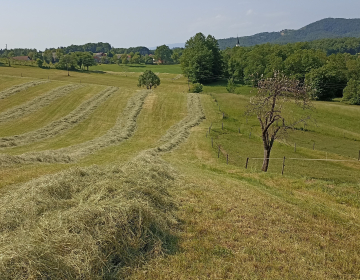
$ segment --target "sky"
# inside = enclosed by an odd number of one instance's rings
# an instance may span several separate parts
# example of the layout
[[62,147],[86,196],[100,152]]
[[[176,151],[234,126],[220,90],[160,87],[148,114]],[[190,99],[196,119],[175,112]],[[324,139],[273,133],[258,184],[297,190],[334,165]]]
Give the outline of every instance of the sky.
[[155,47],[164,44],[183,43],[199,32],[220,39],[239,36],[247,36],[262,32],[280,31],[284,29],[298,29],[308,24],[328,17],[339,18],[360,18],[360,0],[354,0],[256,0],[250,1],[236,0],[193,0],[171,1],[160,0],[144,1],[135,0],[125,1],[64,0],[60,1],[44,0],[0,0],[1,13],[0,22],[0,49],[4,49],[6,43],[9,49],[14,48],[35,48],[39,50],[74,44],[78,45],[93,42],[109,42],[113,47],[124,48],[140,46]]

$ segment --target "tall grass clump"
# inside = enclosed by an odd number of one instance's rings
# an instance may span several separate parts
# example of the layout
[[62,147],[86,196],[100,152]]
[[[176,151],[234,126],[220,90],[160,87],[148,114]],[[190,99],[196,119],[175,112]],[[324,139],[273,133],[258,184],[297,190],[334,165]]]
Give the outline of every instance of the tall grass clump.
[[178,184],[177,173],[164,161],[148,153],[143,153],[124,166],[78,168],[32,181],[12,188],[10,192],[0,198],[0,274],[2,279],[121,279],[130,267],[141,264],[148,258],[174,251],[176,238],[171,234],[171,227],[176,225],[177,221],[173,213],[175,205],[167,190]]

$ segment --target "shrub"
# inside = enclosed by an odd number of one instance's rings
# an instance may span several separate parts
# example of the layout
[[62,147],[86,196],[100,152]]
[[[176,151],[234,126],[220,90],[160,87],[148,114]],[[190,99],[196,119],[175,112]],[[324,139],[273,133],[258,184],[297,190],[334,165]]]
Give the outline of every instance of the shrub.
[[189,91],[193,93],[199,93],[203,91],[203,85],[199,83],[194,83],[191,87]]
[[360,105],[360,81],[358,81],[354,79],[350,79],[345,88],[343,92],[343,96],[342,101],[351,104],[356,105]]
[[235,93],[236,87],[236,85],[233,79],[231,77],[228,81],[228,83],[226,89],[229,93]]

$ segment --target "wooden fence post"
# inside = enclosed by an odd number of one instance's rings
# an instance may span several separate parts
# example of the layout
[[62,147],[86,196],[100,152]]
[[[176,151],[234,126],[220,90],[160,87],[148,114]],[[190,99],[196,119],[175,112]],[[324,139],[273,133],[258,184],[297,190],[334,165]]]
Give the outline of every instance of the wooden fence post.
[[360,151],[359,149],[358,161],[360,161]]
[[286,159],[284,155],[283,161],[282,170],[282,176],[284,174],[285,160]]
[[238,130],[238,131],[240,135],[240,127]]
[[227,165],[228,163],[228,153],[227,155]]

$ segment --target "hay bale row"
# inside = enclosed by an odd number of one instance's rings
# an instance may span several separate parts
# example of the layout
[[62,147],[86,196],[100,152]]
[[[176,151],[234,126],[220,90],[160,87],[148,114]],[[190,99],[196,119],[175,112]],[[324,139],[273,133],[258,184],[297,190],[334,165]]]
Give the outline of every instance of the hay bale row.
[[55,163],[68,163],[82,158],[99,150],[112,145],[116,145],[126,140],[132,136],[136,128],[136,120],[142,108],[144,100],[149,93],[146,89],[138,92],[132,97],[129,100],[126,107],[123,112],[119,117],[115,125],[104,135],[89,141],[76,145],[56,150],[49,150],[38,152],[32,152],[13,156],[5,154],[0,154],[0,166],[6,166],[14,164],[21,164],[38,162]]
[[12,187],[8,193],[0,198],[0,274],[2,279],[122,279],[130,266],[139,265],[150,257],[161,255],[173,249],[175,239],[170,230],[177,222],[174,212],[176,205],[167,191],[179,184],[178,175],[170,166],[158,157],[143,153],[124,166],[78,168],[45,177]]
[[0,113],[0,122],[4,122],[16,119],[32,113],[37,111],[42,108],[49,105],[57,99],[66,95],[77,89],[83,86],[76,84],[71,84],[56,88],[48,92],[29,101],[17,106],[10,109],[4,112]]
[[54,137],[63,133],[67,130],[77,125],[81,122],[88,118],[96,109],[119,89],[116,87],[107,87],[107,88],[95,95],[91,98],[80,105],[66,116],[58,120],[54,121],[43,127],[37,130],[31,131],[27,133],[22,134],[10,137],[6,137],[0,138],[0,147],[9,147],[25,145],[42,140],[47,138]]
[[18,85],[13,86],[0,92],[0,99],[3,99],[17,93],[21,91],[23,91],[31,87],[33,87],[37,85],[49,82],[50,81],[44,80],[36,80],[38,81],[33,81],[25,83]]
[[205,115],[202,108],[200,99],[198,94],[193,93],[189,93],[188,98],[187,106],[188,110],[188,115],[182,120],[178,123],[171,127],[167,132],[160,140],[160,144],[156,149],[155,147],[156,152],[168,152],[175,148],[184,141],[190,134],[190,129],[195,126],[199,124],[204,118],[205,120]]

